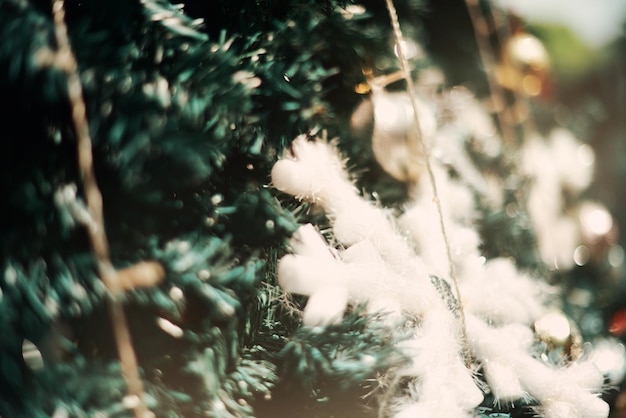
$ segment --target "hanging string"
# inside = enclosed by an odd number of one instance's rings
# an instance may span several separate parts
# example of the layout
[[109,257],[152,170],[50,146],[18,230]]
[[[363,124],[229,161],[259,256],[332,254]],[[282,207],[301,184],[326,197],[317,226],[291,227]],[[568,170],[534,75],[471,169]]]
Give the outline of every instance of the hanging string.
[[96,257],[99,276],[111,292],[111,296],[108,307],[123,374],[127,384],[129,396],[125,401],[135,412],[136,418],[145,418],[153,415],[146,406],[143,397],[143,387],[127,321],[118,293],[126,287],[123,273],[119,274],[111,263],[107,238],[105,232],[102,205],[102,196],[97,184],[93,164],[92,144],[86,114],[86,110],[77,63],[69,42],[65,20],[64,0],[53,0],[52,7],[56,40],[59,49],[46,58],[67,74],[67,86],[77,144],[79,169],[82,177],[85,196],[91,219],[87,226],[91,247]]
[[470,353],[467,335],[465,316],[457,277],[445,224],[434,173],[432,168],[430,151],[423,138],[419,120],[417,99],[413,82],[411,76],[408,60],[406,56],[405,45],[400,27],[396,10],[392,0],[386,0],[386,4],[390,17],[397,46],[397,52],[400,64],[407,87],[408,93],[412,107],[417,140],[422,149],[429,178],[433,193],[433,198],[438,214],[440,227],[444,242],[449,266],[449,272],[455,291],[459,306],[459,318],[461,325],[461,340],[465,362],[468,368],[470,365]]

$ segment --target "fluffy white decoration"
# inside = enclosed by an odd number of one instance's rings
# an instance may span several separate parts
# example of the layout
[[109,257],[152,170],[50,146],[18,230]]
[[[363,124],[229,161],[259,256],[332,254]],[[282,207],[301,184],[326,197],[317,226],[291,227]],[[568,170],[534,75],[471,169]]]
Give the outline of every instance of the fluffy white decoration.
[[[422,318],[422,322],[416,332],[415,339],[409,342],[405,347],[407,352],[413,359],[413,364],[398,372],[403,375],[419,378],[416,384],[419,403],[430,404],[443,403],[453,416],[453,411],[462,410],[468,411],[478,406],[483,401],[483,395],[474,382],[471,373],[467,370],[458,354],[461,349],[459,338],[458,322],[444,306],[438,306]],[[443,402],[442,399],[449,399],[449,402]]]
[[[448,166],[453,167],[466,184],[470,184],[475,190],[484,195],[488,193],[488,186],[484,177],[473,164],[465,148],[465,142],[459,139],[463,138],[464,134],[455,127],[449,126],[442,128],[438,133],[432,155],[440,162]],[[473,202],[469,201],[469,206],[462,204],[457,208],[452,206],[450,209],[461,214],[466,217],[473,214],[472,212],[462,212],[462,208],[467,208],[473,210]],[[471,198],[472,196],[468,194],[469,190],[463,186],[463,195],[467,195]]]
[[[387,222],[386,218],[383,212],[372,207],[362,205],[357,201],[351,201],[346,198],[348,204],[343,207],[337,208],[335,214],[334,226],[333,230],[335,235],[338,240],[349,245],[355,244],[365,240],[393,240],[394,236],[389,236],[388,228],[385,227]],[[394,245],[390,244],[382,243],[381,245]]]
[[[554,155],[556,165],[559,171],[561,183],[567,188],[575,192],[581,192],[589,186],[593,178],[594,165],[593,163],[594,159],[593,150],[586,147],[577,139],[573,135],[570,131],[563,128],[559,128],[553,130],[550,134],[550,141],[553,157]],[[591,155],[582,154],[582,152],[591,153]]]
[[527,139],[522,150],[522,172],[533,179],[527,205],[537,236],[539,250],[543,261],[550,266],[560,269],[568,269],[574,266],[573,252],[581,241],[582,237],[577,219],[566,213],[562,197],[564,190],[577,195],[588,187],[593,177],[593,151],[587,146],[580,143],[567,129],[559,128],[551,132],[548,139],[537,136]]
[[[410,380],[409,389],[403,396],[390,402],[390,412],[397,418],[420,416],[468,418],[484,398],[464,362],[459,304],[453,287],[448,281],[448,262],[441,232],[439,219],[429,186],[419,185],[414,192],[415,200],[399,219],[360,197],[343,168],[342,160],[333,146],[323,141],[311,141],[299,136],[285,157],[278,162],[271,173],[274,185],[284,191],[319,204],[332,222],[334,237],[343,250],[332,249],[311,225],[301,227],[292,240],[293,255],[285,255],[278,264],[278,281],[285,291],[310,296],[303,315],[304,324],[313,326],[337,323],[349,303],[367,303],[370,310],[388,311],[396,318],[404,313],[417,321],[406,323],[413,336],[398,346],[412,361],[404,367],[390,372]],[[575,365],[567,369],[553,369],[528,354],[534,337],[529,325],[545,312],[542,295],[548,289],[517,270],[510,259],[497,259],[486,262],[479,252],[479,238],[471,223],[475,210],[470,192],[435,165],[442,202],[452,207],[458,202],[461,210],[448,209],[444,214],[451,251],[457,271],[466,321],[467,343],[475,360],[483,365],[487,381],[499,401],[506,402],[529,396],[540,401],[544,416],[551,418],[580,417],[598,418],[607,416],[608,406],[594,394],[602,379],[590,364]],[[560,205],[552,203],[551,216],[559,213]]]
[[302,319],[305,326],[323,326],[340,323],[348,303],[348,291],[346,287],[336,286],[329,286],[321,289],[312,294],[308,301],[304,310]]
[[[442,164],[452,167],[459,175],[464,184],[469,186],[483,196],[483,201],[495,207],[499,207],[503,199],[502,187],[499,179],[492,185],[494,178],[479,172],[467,154],[467,144],[462,138],[473,138],[473,149],[479,149],[487,158],[494,158],[502,154],[502,142],[497,133],[496,127],[491,116],[486,112],[482,103],[476,99],[470,90],[461,86],[457,86],[442,95],[444,109],[442,113],[451,120],[438,130],[431,154]],[[453,211],[456,204],[453,200],[454,205],[449,209]],[[469,216],[470,212],[466,212],[464,216]]]
[[[435,271],[431,272],[438,275],[447,275],[449,266],[446,250],[436,207],[431,201],[416,204],[408,209],[398,220],[399,225],[407,231],[416,248],[424,259],[428,259]],[[462,269],[462,263],[469,257],[476,259],[480,256],[478,249],[480,240],[476,231],[456,222],[449,218],[445,218],[449,245],[456,264],[457,270]]]
[[[291,245],[296,250],[303,250],[307,255],[316,252],[317,256],[296,254],[283,257],[278,266],[279,283],[288,292],[305,294],[316,300],[319,293],[333,284],[348,289],[348,299],[357,302],[371,302],[390,311],[403,311],[419,317],[421,325],[417,332],[418,350],[409,350],[414,360],[412,365],[399,373],[420,379],[419,397],[426,403],[441,403],[442,382],[450,382],[445,388],[450,401],[444,403],[449,411],[466,411],[465,416],[482,401],[482,394],[473,381],[471,373],[464,366],[460,356],[458,321],[444,304],[443,298],[432,285],[427,274],[432,268],[427,267],[396,229],[387,214],[361,198],[345,175],[327,176],[327,172],[342,161],[329,144],[322,142],[310,142],[301,137],[295,140],[292,149],[295,160],[282,159],[277,163],[289,169],[273,170],[273,174],[299,176],[303,173],[312,174],[310,168],[315,167],[322,172],[320,178],[307,183],[312,189],[282,187],[284,191],[290,190],[299,197],[317,201],[334,221],[335,239],[349,247],[341,257],[344,261],[336,260],[327,252],[309,250],[317,244]],[[295,237],[300,242],[318,242],[312,237],[306,238],[311,231],[309,227]],[[284,185],[289,182],[272,178],[275,185]],[[317,158],[326,158],[331,161],[313,161]],[[327,152],[320,149],[321,145],[327,147]]]
[[[490,387],[495,391],[496,387],[501,395],[514,393],[522,389],[541,403],[543,416],[547,418],[602,418],[608,416],[609,409],[607,404],[591,392],[598,391],[597,385],[602,375],[590,362],[564,369],[555,369],[533,358],[527,351],[532,341],[532,331],[520,325],[510,325],[494,329],[470,314],[467,319],[467,329],[471,347],[476,358],[483,361],[490,372],[485,375]],[[493,364],[497,364],[496,373],[493,373]],[[510,370],[503,373],[505,367]]]
[[611,337],[599,339],[594,342],[594,347],[589,356],[589,361],[593,363],[598,369],[602,371],[609,380],[610,384],[615,385],[622,381],[626,373],[626,349],[619,339]]
[[[472,222],[475,219],[476,213],[473,192],[464,185],[449,177],[446,170],[436,162],[431,164],[436,182],[439,200],[445,216],[465,224]],[[414,205],[425,205],[434,206],[432,200],[434,195],[431,183],[425,178],[419,182],[415,191],[416,197],[414,201]]]
[[[341,190],[341,187],[353,188],[338,180],[346,179],[347,175],[343,169],[343,164],[337,153],[323,142],[315,141],[307,141],[306,136],[300,136],[292,142],[290,151],[274,165],[271,175],[273,184],[277,189],[301,199],[307,199],[315,201],[322,199],[328,200],[339,197],[347,190]],[[339,191],[332,186],[339,186]]]
[[590,399],[581,400],[581,404],[577,407],[567,402],[552,400],[546,401],[541,408],[539,408],[545,418],[602,418],[607,416],[609,412],[608,406],[599,399],[595,397],[591,397]]
[[608,416],[609,408],[607,404],[597,396],[582,388],[571,381],[571,373],[567,373],[567,370],[559,370],[550,368],[534,359],[528,357],[517,359],[517,369],[524,386],[532,396],[541,402],[543,409],[543,415],[547,418],[603,418]]
[[481,270],[476,269],[464,277],[460,284],[464,305],[471,312],[494,323],[499,324],[517,323],[530,325],[545,312],[543,303],[550,290],[548,286],[540,283],[528,276],[518,272],[511,259],[497,258],[486,262]]
[[279,283],[286,292],[300,294],[309,296],[322,288],[330,286],[347,286],[347,282],[348,278],[342,264],[338,262],[325,260],[310,256],[292,255],[285,255],[279,262],[277,271],[278,275]]
[[316,257],[323,259],[331,260],[334,259],[332,253],[325,240],[320,235],[314,226],[310,224],[306,224],[299,227],[298,229],[291,239],[291,246],[294,253],[301,255]]
[[452,124],[458,129],[462,131],[462,135],[457,136],[457,138],[470,134],[477,137],[482,143],[482,147],[486,155],[491,156],[497,155],[501,152],[502,144],[496,134],[497,130],[492,118],[485,110],[483,106],[470,90],[462,86],[457,86],[447,93],[446,98],[449,103],[448,105],[454,113],[455,119]]
[[498,362],[493,362],[485,361],[483,368],[485,376],[495,397],[501,402],[508,402],[523,398],[526,394],[522,387],[516,372],[512,367]]
[[341,259],[349,263],[363,263],[370,264],[368,263],[379,264],[383,262],[379,254],[376,249],[370,241],[365,240],[353,245],[341,252]]
[[570,382],[582,388],[595,392],[601,392],[604,382],[604,378],[597,367],[594,362],[590,360],[587,360],[583,362],[574,363],[563,371]]
[[398,413],[394,414],[392,418],[405,418],[428,417],[467,418],[468,416],[466,411],[458,408],[454,409],[454,404],[446,401],[448,400],[443,398],[438,401],[420,402],[413,404],[404,405],[400,407]]

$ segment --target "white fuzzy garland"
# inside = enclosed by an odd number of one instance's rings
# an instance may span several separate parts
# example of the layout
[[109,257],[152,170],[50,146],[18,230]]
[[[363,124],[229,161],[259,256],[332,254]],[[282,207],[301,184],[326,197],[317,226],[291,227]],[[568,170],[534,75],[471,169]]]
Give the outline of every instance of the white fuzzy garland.
[[[297,137],[284,157],[276,163],[272,171],[272,182],[277,189],[301,199],[318,203],[332,221],[334,238],[347,249],[338,252],[331,248],[311,224],[300,227],[292,241],[293,254],[284,256],[278,264],[278,279],[285,292],[310,296],[303,314],[304,326],[321,326],[340,322],[347,305],[366,302],[372,311],[387,311],[390,317],[405,315],[419,319],[413,330],[413,336],[400,347],[413,361],[395,372],[398,376],[412,378],[410,395],[393,400],[384,415],[398,418],[419,417],[470,417],[483,399],[483,394],[462,359],[457,305],[447,282],[447,260],[441,246],[437,215],[429,188],[417,189],[415,200],[403,215],[396,219],[389,213],[361,197],[350,180],[336,147],[322,140],[309,141],[304,137]],[[471,192],[461,184],[449,178],[443,168],[435,166],[443,208],[454,207],[453,211],[444,214],[459,280],[469,345],[474,360],[483,367],[486,380],[497,400],[504,403],[527,397],[535,398],[541,405],[539,412],[546,418],[602,418],[608,416],[608,405],[596,395],[602,384],[602,375],[589,363],[580,361],[568,367],[555,368],[533,358],[528,352],[534,336],[529,326],[547,310],[542,297],[546,290],[544,285],[519,272],[510,259],[485,260],[478,250],[479,238],[467,215],[475,212]]]
[[[528,202],[528,209],[537,235],[538,247],[542,259],[549,267],[567,270],[574,266],[574,250],[582,240],[580,226],[575,217],[568,215],[562,197],[564,191],[577,196],[588,187],[592,180],[594,167],[593,163],[594,157],[592,149],[581,144],[569,130],[558,128],[552,131],[547,138],[536,136],[527,139],[521,151],[522,162],[521,167],[524,174],[532,179]],[[581,156],[581,151],[585,151],[589,156]]]

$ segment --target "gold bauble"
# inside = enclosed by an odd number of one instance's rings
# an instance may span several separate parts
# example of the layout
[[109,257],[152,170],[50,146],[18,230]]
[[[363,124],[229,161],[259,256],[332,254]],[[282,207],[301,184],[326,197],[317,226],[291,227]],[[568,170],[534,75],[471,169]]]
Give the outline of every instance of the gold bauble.
[[548,69],[550,65],[549,56],[542,42],[534,36],[527,33],[520,32],[512,36],[506,44],[504,52],[508,62],[515,67],[523,71],[539,71]]
[[419,132],[415,122],[414,111],[408,93],[391,93],[384,91],[374,91],[372,96],[374,127],[372,137],[372,148],[376,159],[385,171],[395,178],[401,181],[415,181],[419,178],[425,167],[424,155],[419,136],[420,134],[423,141],[430,141],[436,130],[436,122],[432,111],[423,102],[418,101]]
[[535,321],[534,328],[537,338],[545,345],[548,352],[556,352],[567,359],[574,360],[578,358],[582,353],[582,337],[580,332],[576,325],[562,312],[558,311],[551,311]]
[[536,96],[542,93],[544,87],[544,83],[549,73],[550,67],[550,61],[549,56],[542,42],[537,38],[527,33],[521,32],[513,35],[505,44],[502,51],[502,57],[497,67],[497,74],[500,84],[506,88],[530,96]]

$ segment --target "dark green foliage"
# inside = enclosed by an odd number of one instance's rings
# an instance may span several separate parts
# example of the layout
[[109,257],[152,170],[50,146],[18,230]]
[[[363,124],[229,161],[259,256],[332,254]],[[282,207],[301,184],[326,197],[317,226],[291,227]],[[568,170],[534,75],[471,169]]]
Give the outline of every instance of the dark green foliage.
[[504,211],[483,210],[483,215],[478,219],[480,235],[484,238],[481,250],[485,256],[490,258],[497,257],[513,257],[520,268],[536,272],[542,272],[542,265],[537,253],[535,237],[528,216],[519,205],[519,200],[515,199],[510,202]]
[[[319,399],[312,387],[324,380],[329,400],[335,387],[346,393],[396,360],[391,340],[375,340],[379,326],[356,314],[335,330],[292,334],[299,323],[278,307],[271,269],[264,261],[295,231],[296,223],[264,186],[269,182],[269,169],[284,145],[296,135],[321,126],[344,134],[349,126],[335,118],[359,98],[351,93],[351,85],[362,80],[359,66],[390,41],[371,13],[346,25],[340,13],[341,2],[216,2],[212,5],[190,1],[187,14],[179,7],[164,1],[65,2],[70,41],[78,63],[92,142],[96,177],[103,196],[106,229],[113,264],[121,269],[143,260],[157,260],[166,270],[166,280],[157,287],[129,291],[122,297],[146,389],[148,406],[160,416],[254,416],[254,404],[276,405],[282,389],[271,396],[273,386],[285,388],[293,375],[294,350],[303,349],[317,375],[302,399]],[[1,263],[0,416],[94,415],[129,416],[132,412],[122,401],[126,394],[107,309],[107,292],[97,274],[84,225],[89,222],[77,157],[64,72],[46,61],[57,48],[49,2],[0,0],[0,128],[0,193],[3,197],[0,244]],[[24,361],[22,346],[31,341],[44,362],[41,368]],[[367,352],[375,361],[362,361]]]
[[365,315],[362,308],[346,315],[341,324],[324,327],[302,327],[287,339],[286,343],[277,356],[278,371],[280,379],[275,392],[276,399],[272,402],[260,406],[260,416],[269,417],[307,416],[316,417],[341,417],[376,416],[376,400],[381,388],[378,379],[380,373],[392,367],[398,366],[407,361],[395,345],[397,337],[380,315]]
[[375,376],[376,372],[401,363],[403,358],[391,343],[394,335],[379,318],[365,316],[362,312],[358,311],[347,316],[341,324],[319,328],[302,327],[289,340],[279,355],[282,364],[281,375],[287,376],[286,381],[293,382],[303,390],[309,392],[315,392],[318,397],[328,396],[334,390],[344,391],[368,378]]
[[[377,195],[384,204],[399,207],[407,189],[375,165],[367,132],[350,133],[350,114],[365,97],[354,92],[354,86],[364,81],[363,68],[385,75],[398,69],[384,1],[364,0],[365,13],[346,16],[349,0],[260,0],[186,1],[183,7],[164,0],[65,1],[71,46],[77,59],[92,142],[96,178],[103,197],[106,230],[113,264],[118,270],[148,259],[160,263],[167,274],[159,286],[128,291],[122,297],[150,408],[159,417],[358,417],[377,414],[375,403],[378,374],[405,361],[397,352],[394,337],[380,318],[355,310],[336,326],[301,329],[299,318],[277,299],[283,297],[275,282],[275,266],[299,220],[320,215],[294,206],[268,187],[270,168],[290,140],[301,133],[338,135],[340,149],[349,155],[361,189]],[[108,311],[108,293],[99,277],[84,224],[89,223],[64,72],[45,61],[56,49],[50,2],[39,0],[0,0],[0,361],[0,417],[133,416],[124,399],[128,390],[121,374]],[[532,237],[521,215],[485,213],[482,227],[486,256],[520,255],[524,266],[533,268]],[[407,37],[429,41],[420,23],[423,15],[436,19],[438,11],[415,0],[395,1]],[[41,355],[43,366],[25,359],[22,350],[32,343]],[[492,161],[480,162],[488,170],[506,170]],[[414,62],[416,72],[429,65],[428,58]],[[484,416],[498,417],[487,408]]]

